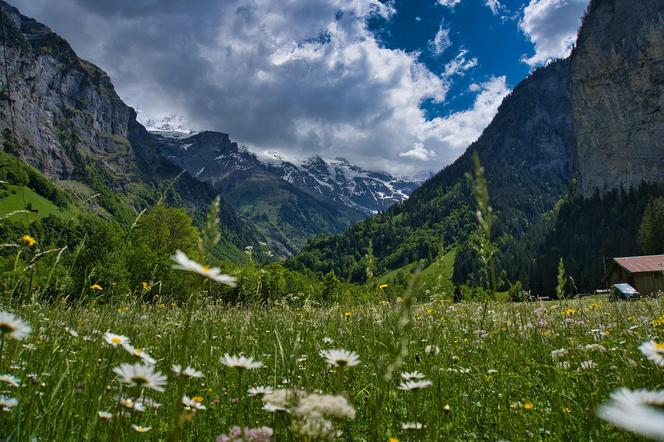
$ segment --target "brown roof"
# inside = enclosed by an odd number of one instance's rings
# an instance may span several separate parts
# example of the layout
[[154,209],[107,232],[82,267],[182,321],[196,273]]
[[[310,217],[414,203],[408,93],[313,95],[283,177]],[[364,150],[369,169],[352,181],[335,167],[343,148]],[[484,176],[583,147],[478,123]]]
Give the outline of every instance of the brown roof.
[[649,256],[625,257],[614,258],[615,262],[626,270],[631,273],[656,272],[664,272],[664,255],[651,255]]

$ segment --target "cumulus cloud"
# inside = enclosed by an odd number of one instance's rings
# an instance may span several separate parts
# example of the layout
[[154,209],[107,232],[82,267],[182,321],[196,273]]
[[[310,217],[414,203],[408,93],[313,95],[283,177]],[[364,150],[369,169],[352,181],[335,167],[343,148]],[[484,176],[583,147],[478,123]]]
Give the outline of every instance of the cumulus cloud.
[[502,4],[497,0],[485,0],[485,5],[491,10],[493,15],[497,15],[499,11],[502,7]]
[[413,146],[409,151],[399,153],[399,157],[408,157],[424,161],[432,159],[435,155],[434,151],[426,149],[423,143],[417,142]]
[[525,7],[523,17],[519,23],[519,28],[534,45],[535,53],[531,56],[524,56],[521,60],[531,66],[536,66],[544,64],[553,59],[566,57],[570,52],[576,40],[577,34],[588,0],[530,0],[529,4]]
[[428,42],[428,45],[431,51],[435,55],[441,55],[447,48],[451,47],[452,43],[450,39],[449,34],[450,30],[444,27],[445,26],[441,23],[437,32],[433,39]]
[[[402,174],[422,170],[422,153],[433,162],[428,168],[436,170],[457,157],[484,130],[507,91],[504,76],[482,83],[470,110],[428,120],[421,105],[424,101],[444,102],[451,79],[436,75],[417,59],[418,54],[382,47],[366,26],[366,18],[377,14],[388,20],[395,12],[393,3],[374,0],[292,0],[284,3],[270,0],[240,0],[183,2],[179,0],[114,0],[14,0],[16,7],[45,23],[66,38],[81,56],[95,62],[109,73],[123,99],[140,110],[139,120],[158,119],[175,113],[183,116],[186,124],[194,130],[217,130],[230,133],[232,138],[258,151],[274,150],[293,155],[343,156],[362,166]],[[478,61],[463,54],[449,70],[451,76],[462,73]],[[445,0],[449,6],[460,0]]]

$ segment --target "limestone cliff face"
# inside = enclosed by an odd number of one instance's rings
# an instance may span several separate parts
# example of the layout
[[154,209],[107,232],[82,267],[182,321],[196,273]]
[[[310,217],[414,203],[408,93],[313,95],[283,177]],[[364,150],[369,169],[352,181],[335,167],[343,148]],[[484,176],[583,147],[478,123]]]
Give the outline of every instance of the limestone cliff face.
[[664,0],[592,0],[581,28],[576,47],[571,57],[569,87],[576,143],[576,157],[578,180],[577,193],[589,198],[597,189],[602,193],[621,186],[628,188],[646,182],[664,181]]
[[[67,42],[55,34],[46,26],[20,14],[18,10],[3,2],[6,33],[9,89],[3,71],[0,77],[3,98],[0,102],[0,133],[3,141],[10,137],[11,117],[12,110],[19,156],[52,178],[61,179],[71,178],[82,159],[95,162],[120,183],[135,173],[134,155],[130,152],[132,148],[127,138],[130,122],[135,121],[135,112],[118,97],[107,74],[89,62],[79,59]],[[8,98],[13,102],[11,110]]]

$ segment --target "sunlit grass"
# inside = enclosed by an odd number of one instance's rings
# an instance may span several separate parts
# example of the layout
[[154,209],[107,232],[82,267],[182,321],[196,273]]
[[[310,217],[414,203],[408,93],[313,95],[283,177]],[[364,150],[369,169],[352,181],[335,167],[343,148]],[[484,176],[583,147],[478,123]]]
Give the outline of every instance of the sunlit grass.
[[[355,418],[337,422],[343,440],[442,440],[497,439],[623,440],[628,436],[596,418],[596,409],[616,387],[655,388],[661,384],[661,371],[637,351],[640,343],[658,334],[649,322],[661,315],[660,300],[621,302],[574,301],[540,304],[491,303],[484,330],[477,330],[482,311],[481,305],[440,303],[419,305],[412,309],[412,327],[399,328],[398,303],[354,308],[349,316],[347,308],[308,309],[283,307],[259,308],[226,307],[201,300],[192,315],[190,347],[191,367],[204,373],[203,378],[186,378],[185,394],[207,408],[180,416],[184,426],[180,436],[185,440],[212,440],[235,425],[273,427],[282,440],[298,440],[290,425],[293,416],[267,413],[259,396],[247,396],[247,389],[256,385],[344,395],[356,410]],[[19,399],[18,405],[0,415],[0,436],[15,440],[83,440],[166,439],[179,409],[173,364],[181,363],[180,335],[188,312],[177,306],[127,303],[112,305],[77,307],[36,305],[20,307],[15,313],[33,326],[33,334],[25,341],[6,340],[0,359],[0,374],[11,374],[20,379],[22,386],[1,385],[2,394]],[[114,348],[101,337],[108,330],[129,337],[131,344],[156,359],[156,369],[169,377],[164,394],[119,383],[112,367],[140,360],[121,347]],[[155,399],[162,407],[127,413],[125,417],[107,422],[99,417],[98,411],[113,413],[125,406],[117,403],[117,396]],[[340,369],[328,365],[319,351],[338,348],[357,352],[361,362],[357,366]],[[250,356],[265,365],[260,369],[238,371],[219,362],[225,354]],[[396,375],[386,382],[383,377],[396,341],[404,341],[408,352]],[[401,371],[422,373],[433,385],[420,390],[404,391],[398,389]],[[404,423],[422,423],[421,430],[401,429]],[[568,353],[554,358],[550,352],[565,348]],[[151,428],[142,434],[130,425]],[[396,330],[406,330],[406,335],[396,336]]]

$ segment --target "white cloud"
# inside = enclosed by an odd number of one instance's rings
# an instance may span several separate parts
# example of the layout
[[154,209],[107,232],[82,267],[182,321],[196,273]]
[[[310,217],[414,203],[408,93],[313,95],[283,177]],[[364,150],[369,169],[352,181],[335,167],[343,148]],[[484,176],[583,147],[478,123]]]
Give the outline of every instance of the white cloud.
[[440,6],[441,5],[453,8],[461,2],[461,0],[437,0],[437,2]]
[[493,15],[497,15],[499,11],[502,8],[502,4],[498,1],[500,0],[485,0],[485,5],[491,9]]
[[173,113],[185,116],[183,123],[195,130],[207,129],[228,132],[233,139],[258,151],[269,150],[297,156],[309,155],[342,156],[359,165],[403,175],[422,170],[421,153],[431,160],[430,169],[437,169],[454,160],[478,136],[491,119],[507,90],[503,76],[479,85],[474,105],[468,110],[429,120],[421,106],[424,101],[443,102],[453,76],[460,75],[478,63],[463,50],[446,69],[446,75],[438,76],[417,60],[419,54],[381,47],[366,25],[366,17],[375,13],[389,19],[394,13],[393,5],[370,0],[291,0],[283,3],[270,0],[229,0],[221,2],[182,2],[178,0],[161,0],[159,8],[151,7],[152,1],[124,0],[14,0],[18,8],[44,22],[66,38],[80,55],[99,65],[109,73],[121,97],[142,110],[139,118],[156,120]]
[[475,98],[474,104],[470,109],[452,114],[447,117],[434,119],[427,123],[420,140],[437,153],[437,158],[447,162],[459,155],[464,149],[478,138],[495,115],[499,106],[510,91],[506,84],[506,76],[494,77],[479,85],[481,90]]
[[519,28],[534,45],[535,53],[531,57],[524,56],[521,60],[531,66],[536,66],[544,64],[553,59],[566,57],[570,52],[576,40],[577,34],[588,0],[533,0],[524,8],[524,16],[519,23]]
[[449,34],[450,30],[446,28],[441,24],[433,40],[430,40],[428,43],[429,48],[434,55],[441,55],[447,48],[451,47],[452,43],[450,39]]
[[478,65],[478,59],[475,57],[467,58],[468,50],[464,48],[459,51],[455,58],[450,61],[445,65],[444,70],[444,76],[449,79],[455,75],[463,76],[465,73],[467,71]]
[[399,153],[399,157],[408,157],[424,161],[430,160],[435,156],[435,152],[431,150],[426,149],[423,143],[417,142],[413,146],[409,151]]

